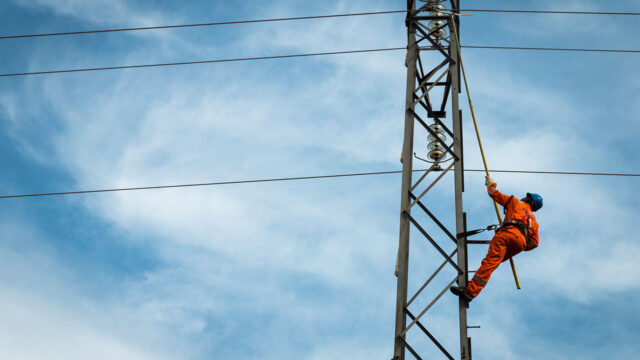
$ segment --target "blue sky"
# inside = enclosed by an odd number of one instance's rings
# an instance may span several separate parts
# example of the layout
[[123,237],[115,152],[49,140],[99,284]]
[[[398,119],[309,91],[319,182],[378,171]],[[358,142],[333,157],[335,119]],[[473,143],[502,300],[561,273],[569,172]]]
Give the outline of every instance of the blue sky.
[[[388,176],[8,200],[0,201],[0,303],[0,357],[12,359],[388,359],[392,355],[396,280],[394,274],[399,214],[400,176]],[[404,52],[400,52],[9,78],[0,78],[0,193],[8,194],[400,169],[405,79]],[[469,311],[473,349],[475,359],[629,359],[637,352],[640,310],[633,302],[640,294],[640,245],[635,234],[638,181],[633,178],[621,178],[494,174],[505,193],[540,192],[546,205],[539,214],[541,247],[515,258],[523,288],[517,292],[508,266],[500,267]],[[639,172],[637,130],[640,125],[638,55],[467,50],[463,52],[489,165],[497,169]],[[401,14],[366,17],[0,41],[0,73],[405,46],[406,32]],[[404,1],[245,1],[241,2],[97,0],[6,0],[0,3],[0,35],[402,9]],[[461,20],[464,44],[639,49],[640,34],[637,17],[475,14]],[[640,11],[638,1],[568,1],[563,3],[544,1],[509,1],[508,8],[601,11]],[[494,222],[494,214],[479,173],[467,173],[464,202],[471,228]],[[430,328],[453,353],[457,347],[456,301],[449,294],[426,316]],[[442,260],[415,232],[412,237],[410,289],[416,289]],[[426,200],[449,226],[453,225],[450,178],[446,178]],[[481,168],[468,112],[464,107],[466,167]],[[507,8],[499,1],[462,1],[462,8]],[[426,357],[438,351],[417,333],[409,336]],[[473,248],[469,266],[478,266],[486,247]],[[455,274],[446,271],[435,283],[443,287]],[[419,154],[425,139],[415,139]],[[427,298],[414,305],[418,313]]]

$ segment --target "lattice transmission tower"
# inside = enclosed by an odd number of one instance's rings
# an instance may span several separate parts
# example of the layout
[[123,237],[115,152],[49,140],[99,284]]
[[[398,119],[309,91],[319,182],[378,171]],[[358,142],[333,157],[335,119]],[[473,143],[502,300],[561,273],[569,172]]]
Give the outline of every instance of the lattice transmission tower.
[[[418,349],[407,341],[407,332],[420,332],[442,352],[444,358],[455,359],[428,328],[424,315],[448,292],[448,288],[456,282],[461,286],[467,286],[467,239],[456,240],[455,234],[465,231],[466,218],[463,208],[464,174],[463,170],[462,117],[459,108],[458,96],[460,92],[460,65],[454,20],[459,33],[459,25],[457,13],[460,7],[459,0],[408,0],[406,24],[408,30],[406,103],[404,141],[401,160],[403,164],[399,245],[396,268],[397,282],[397,298],[395,332],[394,360],[404,360],[407,351],[416,358],[421,359]],[[408,300],[409,258],[410,228],[416,229],[436,251],[443,256],[443,261],[418,289],[412,290],[413,296]],[[425,199],[425,195],[451,170],[454,174],[454,200],[450,208],[455,207],[456,229],[448,229],[430,209],[431,205]],[[471,341],[467,334],[467,304],[458,299],[460,350],[460,360],[471,360]],[[433,279],[447,273],[444,268],[454,269],[455,274],[446,287],[437,291],[437,296],[424,308],[410,310],[417,305],[416,299],[426,296],[424,289],[434,285]],[[414,138],[423,140],[428,139],[427,155],[420,159],[431,163],[428,170],[414,177]],[[429,64],[422,61],[429,54],[428,59],[439,59]],[[425,228],[436,228],[438,233],[429,234]],[[449,102],[451,110],[447,113]]]

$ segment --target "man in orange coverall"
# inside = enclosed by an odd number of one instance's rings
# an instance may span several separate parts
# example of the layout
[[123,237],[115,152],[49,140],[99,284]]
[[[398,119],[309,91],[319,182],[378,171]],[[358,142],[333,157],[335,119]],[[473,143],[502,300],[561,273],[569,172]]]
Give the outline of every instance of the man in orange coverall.
[[487,254],[473,278],[468,284],[466,288],[455,286],[451,287],[451,292],[469,302],[478,295],[490,279],[492,273],[499,265],[522,251],[529,251],[537,247],[539,242],[538,230],[539,226],[533,213],[541,208],[543,204],[543,199],[539,194],[527,193],[525,198],[519,200],[513,196],[504,195],[497,190],[497,184],[491,177],[486,177],[486,184],[489,196],[505,209],[505,218],[502,225],[497,231],[490,243],[489,249]]

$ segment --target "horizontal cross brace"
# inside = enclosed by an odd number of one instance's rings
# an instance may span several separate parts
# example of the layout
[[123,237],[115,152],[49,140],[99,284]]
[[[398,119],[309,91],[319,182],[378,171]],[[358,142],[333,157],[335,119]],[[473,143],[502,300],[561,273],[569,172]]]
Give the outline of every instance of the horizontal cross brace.
[[[421,79],[420,80],[421,83],[425,81],[426,80],[428,80],[434,75],[448,63],[448,61],[444,60],[444,61],[434,68]],[[417,91],[420,87],[419,85],[418,89],[414,90]]]
[[489,240],[467,240],[467,244],[489,244],[492,242]]
[[417,16],[410,18],[417,21],[432,20],[442,20],[446,21],[450,20],[451,17],[449,16]]
[[[436,111],[430,110],[432,111],[428,111],[428,117],[433,119],[444,118],[446,117],[446,111]],[[436,120],[436,122],[440,121],[441,120]],[[449,131],[447,130],[445,126],[445,130]],[[451,133],[450,135],[453,137],[453,136]]]
[[[421,89],[422,90],[422,94],[419,98],[419,100],[422,100],[422,98],[426,97],[428,94],[436,85],[443,78],[449,73],[449,69],[446,69],[436,80],[435,82],[428,82],[425,84],[420,84],[420,87],[414,91],[416,92]],[[426,85],[430,85],[426,88],[424,86]]]

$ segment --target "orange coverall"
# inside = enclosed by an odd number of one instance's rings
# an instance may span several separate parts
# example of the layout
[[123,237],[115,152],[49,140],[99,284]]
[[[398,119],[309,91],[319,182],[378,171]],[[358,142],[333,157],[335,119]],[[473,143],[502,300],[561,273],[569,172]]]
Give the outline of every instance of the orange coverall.
[[522,202],[517,198],[502,194],[497,190],[495,185],[488,187],[488,192],[491,198],[506,209],[505,221],[510,220],[522,220],[528,228],[528,241],[524,236],[522,232],[515,226],[508,226],[498,229],[490,244],[486,257],[482,260],[480,268],[476,272],[473,278],[467,285],[467,289],[475,298],[480,292],[489,280],[493,271],[498,267],[500,263],[509,259],[522,251],[529,251],[537,247],[539,242],[538,224],[529,204]]

